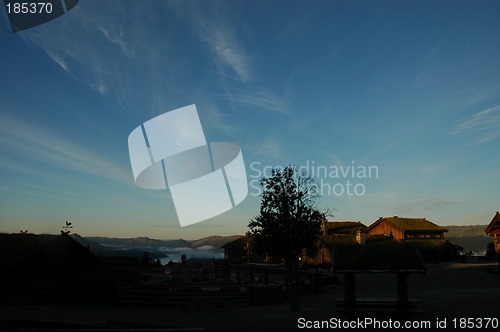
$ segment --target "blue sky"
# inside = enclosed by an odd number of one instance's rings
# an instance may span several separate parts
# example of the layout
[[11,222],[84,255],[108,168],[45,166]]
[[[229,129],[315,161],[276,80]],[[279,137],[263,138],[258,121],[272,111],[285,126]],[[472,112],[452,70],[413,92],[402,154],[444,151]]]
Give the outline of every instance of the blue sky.
[[378,178],[319,179],[330,185],[344,185],[347,180],[364,187],[364,195],[323,194],[319,207],[334,209],[334,220],[358,220],[368,225],[381,216],[425,217],[441,225],[487,224],[500,206],[500,26],[498,1],[313,1],[101,1],[83,0],[71,12],[48,23],[13,35],[3,6],[0,15],[0,231],[58,232],[66,219],[74,222],[74,232],[84,235],[194,239],[210,235],[244,234],[249,220],[259,212],[259,197],[250,194],[238,207],[206,221],[180,228],[169,191],[143,190],[134,184],[126,141],[132,129],[155,116],[183,106],[196,104],[207,140],[234,142],[241,147],[250,183],[264,167],[290,164],[332,167],[377,166]]

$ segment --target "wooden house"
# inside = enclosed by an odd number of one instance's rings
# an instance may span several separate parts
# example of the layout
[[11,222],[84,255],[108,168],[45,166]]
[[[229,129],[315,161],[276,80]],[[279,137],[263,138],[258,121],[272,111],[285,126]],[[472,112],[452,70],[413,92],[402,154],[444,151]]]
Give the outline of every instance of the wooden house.
[[444,238],[444,233],[448,230],[423,218],[401,218],[396,216],[387,218],[381,217],[366,229],[367,236],[385,236],[397,240],[402,241],[418,250],[420,254],[426,262],[431,262],[448,261],[457,259],[459,251],[464,249],[460,246],[455,244]]
[[500,256],[500,215],[498,210],[495,215],[485,230],[486,234],[490,236],[494,237],[494,242],[495,250]]
[[367,226],[357,221],[328,221],[324,220],[322,224],[321,229],[322,233],[326,235],[343,234],[356,234],[358,230],[365,232]]
[[318,265],[330,265],[333,261],[333,255],[331,246],[327,244],[334,242],[335,243],[353,244],[358,243],[358,238],[364,238],[360,242],[364,243],[366,226],[360,222],[356,221],[331,221],[323,220],[321,227],[322,237],[317,241],[316,246],[313,250],[309,250],[303,249],[301,256],[302,263]]
[[433,239],[444,239],[444,233],[448,231],[448,230],[429,221],[424,218],[401,218],[397,216],[385,218],[381,217],[366,229],[366,234],[371,235],[384,235],[390,237],[392,237],[397,240],[411,240],[424,239],[428,240]]

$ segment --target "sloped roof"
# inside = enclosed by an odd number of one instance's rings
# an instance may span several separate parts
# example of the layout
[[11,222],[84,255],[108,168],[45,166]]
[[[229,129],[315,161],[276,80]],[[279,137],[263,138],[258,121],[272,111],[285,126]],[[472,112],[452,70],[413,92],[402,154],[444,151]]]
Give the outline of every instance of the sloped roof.
[[355,234],[358,229],[364,230],[368,227],[360,222],[354,221],[333,221],[331,222],[327,222],[326,225],[326,229],[327,233],[334,234]]
[[400,229],[404,231],[426,231],[447,232],[448,230],[427,220],[424,218],[401,218],[396,216],[394,217],[380,218],[367,228],[365,232],[368,232],[376,226],[382,222],[385,221],[389,223],[395,227]]
[[57,237],[57,235],[41,234],[22,234],[18,233],[14,234],[0,233],[0,270],[11,265],[22,258],[35,251],[44,245]]
[[485,230],[486,234],[493,236],[493,234],[489,234],[493,231],[500,230],[500,214],[498,210],[495,215]]
[[11,276],[19,276],[48,278],[55,279],[107,282],[130,281],[144,279],[146,278],[139,274],[114,268],[84,247],[68,235],[62,232],[61,235],[48,242],[37,250],[27,255],[16,262],[6,269],[6,273]]
[[50,267],[67,267],[77,265],[81,267],[96,266],[102,266],[107,264],[104,261],[92,253],[86,248],[81,245],[75,240],[65,233],[61,233],[61,235],[56,237],[38,249],[13,264],[12,268],[31,267],[29,268]]

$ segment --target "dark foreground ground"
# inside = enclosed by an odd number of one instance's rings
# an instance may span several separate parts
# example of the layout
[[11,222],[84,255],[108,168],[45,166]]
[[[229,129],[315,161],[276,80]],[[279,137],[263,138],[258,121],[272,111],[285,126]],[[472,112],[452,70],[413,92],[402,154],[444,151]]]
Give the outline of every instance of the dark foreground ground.
[[[343,295],[343,281],[341,276],[339,283],[332,287],[324,288],[320,293],[305,296],[301,298],[299,311],[290,313],[288,304],[230,308],[207,308],[196,311],[183,311],[168,307],[138,306],[58,305],[46,306],[24,305],[0,305],[0,321],[24,320],[55,321],[72,323],[81,322],[103,326],[117,327],[117,331],[122,330],[146,331],[147,329],[136,327],[148,325],[153,329],[160,328],[166,331],[173,327],[199,328],[215,331],[301,331],[298,325],[299,319],[306,321],[326,321],[332,319],[353,320],[358,318],[352,317],[338,316],[335,309],[335,298],[341,299]],[[415,308],[423,313],[407,316],[381,315],[369,312],[361,314],[361,318],[367,317],[385,321],[398,319],[402,322],[409,321],[429,321],[432,328],[426,330],[436,330],[436,319],[442,320],[447,319],[447,328],[451,330],[453,318],[494,318],[500,321],[500,275],[487,273],[487,269],[498,268],[496,263],[441,263],[428,266],[427,275],[411,275],[409,279],[409,297],[421,301]],[[396,275],[358,275],[356,279],[357,297],[396,297]],[[462,328],[462,330],[486,330],[477,328],[479,324],[477,320],[473,322],[476,329]],[[325,328],[316,331],[340,330],[337,328]],[[370,330],[365,327],[364,329],[340,329],[341,330]]]

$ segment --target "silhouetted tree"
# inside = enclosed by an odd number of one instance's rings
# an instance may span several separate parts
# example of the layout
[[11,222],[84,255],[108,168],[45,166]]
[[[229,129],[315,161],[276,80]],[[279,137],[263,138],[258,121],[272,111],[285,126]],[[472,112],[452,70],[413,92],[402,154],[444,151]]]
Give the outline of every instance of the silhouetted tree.
[[299,174],[295,166],[290,165],[281,170],[273,169],[270,177],[261,179],[260,184],[262,188],[260,212],[248,225],[255,240],[258,250],[271,256],[274,261],[284,260],[289,270],[289,278],[291,282],[290,297],[290,309],[293,311],[297,309],[297,290],[299,257],[303,248],[313,249],[320,233],[321,223],[326,215],[317,209],[317,200],[319,196],[313,179],[306,173]]
[[181,264],[184,265],[185,265],[185,264],[187,260],[187,256],[184,254],[182,254],[181,257]]

